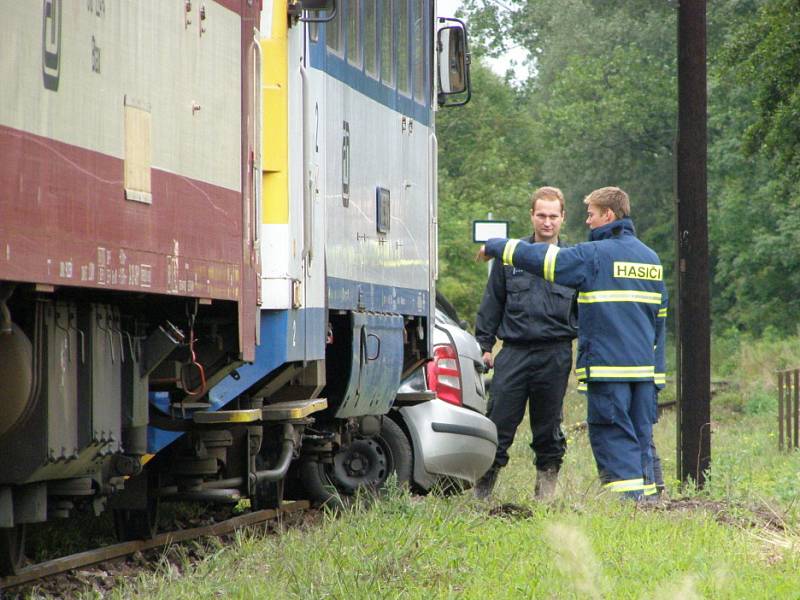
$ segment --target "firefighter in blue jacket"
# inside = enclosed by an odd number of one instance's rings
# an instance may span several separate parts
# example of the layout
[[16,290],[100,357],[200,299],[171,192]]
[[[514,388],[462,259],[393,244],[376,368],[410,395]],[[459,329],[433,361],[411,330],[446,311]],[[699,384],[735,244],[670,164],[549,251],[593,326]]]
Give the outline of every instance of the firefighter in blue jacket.
[[656,419],[656,393],[665,385],[665,323],[667,311],[667,294],[663,279],[663,269],[657,254],[636,238],[627,194],[617,187],[604,187],[585,197],[591,241],[568,248],[542,243],[532,244],[518,240],[492,239],[479,251],[479,259],[502,258],[503,262],[528,271],[549,281],[577,289],[579,310],[578,354],[576,371],[579,381],[587,387],[589,437],[601,480],[606,490],[637,499],[656,494],[651,450],[652,426]]

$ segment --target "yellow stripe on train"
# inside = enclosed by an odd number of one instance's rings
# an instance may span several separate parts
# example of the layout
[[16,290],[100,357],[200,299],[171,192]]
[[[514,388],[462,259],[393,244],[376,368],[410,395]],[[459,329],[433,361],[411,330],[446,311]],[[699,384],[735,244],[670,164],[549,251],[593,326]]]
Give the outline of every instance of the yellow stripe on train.
[[263,224],[287,224],[289,220],[288,167],[288,45],[287,0],[275,0],[272,4],[271,31],[261,31],[262,38],[260,42],[262,57],[261,61],[262,127],[261,146],[263,175],[262,180],[262,194]]

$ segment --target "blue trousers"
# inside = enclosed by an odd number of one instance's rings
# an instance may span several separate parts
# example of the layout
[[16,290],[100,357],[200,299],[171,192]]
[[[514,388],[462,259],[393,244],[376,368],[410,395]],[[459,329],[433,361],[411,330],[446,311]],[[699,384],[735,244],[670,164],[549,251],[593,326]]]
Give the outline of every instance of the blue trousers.
[[588,414],[587,418],[589,437],[601,481],[607,490],[634,498],[655,494],[653,459],[651,448],[653,423],[657,420],[656,391],[653,381],[628,381],[624,382],[588,382]]

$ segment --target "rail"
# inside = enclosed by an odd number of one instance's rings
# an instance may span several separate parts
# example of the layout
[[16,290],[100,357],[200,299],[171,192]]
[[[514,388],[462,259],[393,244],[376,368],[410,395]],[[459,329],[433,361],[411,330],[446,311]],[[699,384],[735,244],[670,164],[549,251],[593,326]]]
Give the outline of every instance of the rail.
[[800,438],[798,434],[800,429],[800,368],[777,371],[778,383],[778,440],[779,450],[788,450],[800,447]]
[[17,574],[0,579],[0,591],[16,587],[75,569],[126,556],[139,552],[201,537],[226,535],[240,528],[273,520],[282,514],[308,509],[309,505],[307,501],[285,502],[279,509],[267,509],[244,514],[212,525],[161,533],[150,539],[125,542],[79,553],[36,564],[22,569]]

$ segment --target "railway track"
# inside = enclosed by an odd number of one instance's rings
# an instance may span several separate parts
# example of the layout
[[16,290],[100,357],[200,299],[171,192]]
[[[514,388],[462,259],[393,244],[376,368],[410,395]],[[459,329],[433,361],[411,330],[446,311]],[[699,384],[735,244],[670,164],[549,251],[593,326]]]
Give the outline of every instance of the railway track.
[[18,574],[0,579],[0,598],[3,590],[8,590],[49,577],[107,561],[133,555],[135,553],[203,537],[224,535],[241,528],[267,522],[278,518],[282,515],[308,509],[309,501],[292,501],[284,503],[279,509],[267,509],[244,514],[210,525],[162,533],[150,539],[125,542],[95,549],[47,561],[23,568]]

